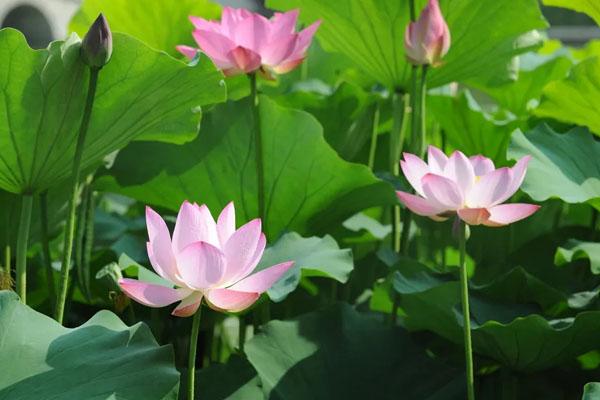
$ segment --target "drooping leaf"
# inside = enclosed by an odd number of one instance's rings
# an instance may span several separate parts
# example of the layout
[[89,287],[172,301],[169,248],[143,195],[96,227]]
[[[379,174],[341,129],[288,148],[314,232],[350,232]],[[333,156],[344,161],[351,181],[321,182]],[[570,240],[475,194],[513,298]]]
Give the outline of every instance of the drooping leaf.
[[22,304],[13,292],[1,291],[0,296],[0,363],[5,366],[0,377],[0,399],[19,399],[24,400],[55,399],[60,400],[83,399],[176,399],[179,380],[179,374],[173,365],[173,352],[171,346],[158,346],[147,326],[141,323],[128,327],[109,311],[101,311],[80,327],[73,329],[64,328],[54,321]]
[[[53,42],[47,50],[35,51],[29,48],[22,34],[12,29],[2,29],[0,33],[0,87],[5,88],[0,94],[0,188],[16,193],[38,192],[57,184],[70,175],[78,130],[83,110],[89,72],[79,58],[80,41],[74,35],[65,42]],[[221,75],[208,61],[191,68],[163,53],[152,50],[137,40],[123,34],[115,34],[113,58],[100,73],[95,103],[83,153],[82,168],[86,169],[99,163],[105,155],[123,147],[132,139],[146,139],[182,142],[192,139],[197,133],[199,117],[196,113],[202,105],[223,101],[226,97]]]
[[[600,312],[596,311],[579,312],[575,317],[556,319],[548,319],[536,313],[536,307],[532,307],[530,303],[508,303],[486,298],[482,295],[486,288],[476,288],[470,296],[471,310],[471,333],[475,352],[492,358],[511,368],[522,371],[538,371],[569,361],[579,355],[596,348],[600,345],[599,333]],[[422,291],[402,291],[400,298],[400,306],[406,314],[404,321],[409,330],[429,330],[462,346],[463,337],[462,330],[463,326],[462,317],[459,281],[448,281],[434,287],[428,286]],[[511,288],[504,285],[511,280],[493,284],[504,286],[503,293],[510,292]],[[531,292],[531,288],[528,296],[538,297],[537,301],[541,301],[540,293]]]
[[600,146],[584,128],[575,128],[564,134],[555,133],[548,125],[540,125],[526,134],[518,131],[513,134],[508,153],[509,158],[518,159],[526,155],[532,155],[524,182],[521,189],[536,201],[542,201],[556,197],[568,203],[581,203],[591,201],[600,197],[600,161],[598,157]]
[[600,383],[598,382],[590,382],[585,385],[582,400],[599,400],[600,398]]
[[356,85],[344,82],[331,93],[320,93],[316,90],[297,90],[277,97],[277,101],[282,104],[307,111],[316,117],[323,127],[324,136],[327,141],[338,153],[344,160],[353,161],[371,136],[373,124],[376,96],[368,93]]
[[110,0],[84,0],[69,24],[69,29],[83,37],[99,13],[103,13],[107,19],[113,31],[125,33],[132,35],[155,49],[165,51],[172,55],[179,54],[174,48],[178,45],[194,45],[192,34],[193,27],[188,18],[190,15],[202,17],[208,19],[218,19],[222,10],[219,5],[209,0]]
[[464,399],[463,376],[439,361],[428,356],[417,344],[413,343],[404,329],[386,325],[374,316],[359,313],[346,304],[338,304],[321,311],[310,313],[290,321],[271,321],[263,327],[262,332],[252,338],[245,346],[248,359],[258,373],[269,399],[347,399],[362,398],[397,399],[400,392],[403,399]]
[[[266,400],[260,385],[260,381],[255,370],[246,359],[236,355],[232,355],[229,359],[226,364],[215,364],[201,370],[196,373],[196,393],[201,394],[202,399],[211,400]],[[185,396],[180,390],[180,400],[186,400]]]
[[549,83],[544,89],[541,104],[534,112],[537,116],[550,118],[567,123],[588,127],[595,134],[600,136],[600,121],[598,104],[600,100],[600,87],[598,79],[600,75],[600,57],[595,57],[580,63],[573,68],[567,78]]
[[[409,17],[409,2],[393,0],[340,0],[333,2],[314,0],[268,0],[267,5],[272,8],[283,10],[301,8],[301,21],[308,23],[320,19],[324,20],[317,33],[318,39],[325,50],[343,54],[374,79],[391,88],[407,88],[410,75],[410,67],[405,58],[403,45],[404,33]],[[428,77],[429,86],[434,87],[454,81],[464,81],[481,77],[489,77],[507,65],[512,57],[526,50],[515,45],[516,38],[530,31],[547,27],[536,0],[527,0],[516,2],[507,7],[495,0],[469,0],[460,2],[445,0],[439,2],[447,21],[453,41],[450,51],[444,59],[444,65],[431,71]],[[426,1],[416,1],[416,8],[421,11]],[[486,38],[486,46],[481,45],[482,38]]]
[[544,87],[550,82],[565,78],[573,63],[566,57],[554,57],[543,63],[527,70],[520,70],[516,81],[496,86],[488,86],[478,85],[478,89],[484,91],[497,101],[499,105],[509,110],[518,116],[529,117],[529,113],[538,106]]
[[[287,229],[301,234],[322,232],[360,210],[376,205],[393,204],[397,201],[390,185],[375,178],[366,166],[345,162],[325,143],[320,125],[309,115],[303,112],[284,108],[263,96],[260,100],[260,106],[264,161],[266,217],[263,224],[271,240]],[[176,211],[185,199],[206,203],[215,213],[231,200],[235,201],[238,224],[257,216],[257,196],[256,169],[249,100],[219,106],[205,117],[198,139],[183,146],[154,143],[134,143],[120,153],[110,174],[98,180],[98,187],[130,196],[150,204],[163,206]]]
[[578,259],[589,259],[592,272],[596,274],[600,274],[600,243],[592,242],[587,242],[576,240],[570,240],[564,245],[557,248],[555,255],[555,265],[562,266]]
[[547,6],[560,7],[566,8],[589,15],[591,17],[600,25],[600,8],[598,7],[598,3],[594,0],[542,0],[542,3]]
[[484,154],[498,163],[506,162],[505,156],[511,133],[516,127],[515,122],[495,121],[480,108],[468,92],[457,97],[443,96],[429,96],[427,102],[428,109],[445,132],[448,142],[453,148],[458,149],[469,155]]
[[[387,224],[383,224],[378,220],[362,212],[354,215],[343,222],[343,226],[350,231],[355,232],[363,232],[371,240],[382,240],[391,233],[392,229],[391,225]],[[350,242],[360,242],[361,238],[356,238],[346,238],[345,241]]]
[[351,249],[340,249],[335,240],[329,235],[322,238],[316,237],[303,238],[295,232],[291,232],[284,235],[271,247],[266,250],[257,268],[262,269],[286,261],[294,261],[294,265],[267,293],[272,300],[277,302],[281,301],[299,285],[301,277],[328,277],[343,283],[347,282],[349,275],[354,267]]

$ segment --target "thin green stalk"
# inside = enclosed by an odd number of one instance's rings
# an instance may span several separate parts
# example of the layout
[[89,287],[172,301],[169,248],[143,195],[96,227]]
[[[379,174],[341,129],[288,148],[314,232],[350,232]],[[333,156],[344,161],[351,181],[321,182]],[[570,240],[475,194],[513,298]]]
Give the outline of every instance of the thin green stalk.
[[369,151],[368,166],[372,171],[374,168],[375,158],[376,154],[378,133],[377,129],[379,124],[380,114],[380,107],[378,102],[375,103],[373,114],[373,121],[370,146]]
[[242,315],[238,317],[239,324],[238,333],[238,348],[240,352],[243,352],[244,350],[246,338],[247,324],[247,316]]
[[416,21],[416,14],[415,1],[413,0],[409,0],[409,6],[410,18],[412,22]]
[[[408,120],[407,115],[408,111],[407,107],[408,101],[407,95],[399,92],[395,92],[392,98],[393,118],[393,126],[390,139],[390,172],[395,176],[399,176],[399,165],[402,148],[406,133],[407,122]],[[396,253],[400,251],[401,230],[400,232],[401,212],[400,206],[392,206],[392,246]]]
[[81,200],[76,213],[77,216],[76,221],[74,251],[74,258],[76,273],[76,278],[81,292],[87,297],[85,292],[83,266],[83,252],[85,233],[85,226],[87,211],[88,194],[89,188],[86,182],[80,186],[81,187]]
[[411,107],[413,111],[411,125],[411,148],[412,152],[421,157],[425,154],[426,134],[426,114],[425,110],[426,94],[426,84],[427,66],[425,65],[421,67],[420,81],[419,78],[419,66],[412,66],[411,83]]
[[590,226],[591,231],[590,238],[593,242],[596,238],[596,229],[597,225],[598,217],[599,214],[597,209],[596,208],[592,208],[592,212]]
[[45,269],[48,290],[48,294],[50,302],[50,310],[53,309],[56,298],[56,291],[54,281],[52,266],[52,262],[49,241],[49,235],[48,231],[49,227],[48,220],[48,206],[47,191],[40,194],[40,230],[42,251],[43,261]]
[[5,248],[4,257],[5,255],[5,262],[4,266],[5,270],[9,277],[11,274],[11,248],[9,244],[7,244]]
[[258,203],[258,215],[262,222],[263,230],[266,236],[266,226],[267,226],[265,210],[265,205],[264,170],[263,147],[260,119],[259,98],[257,88],[257,77],[255,73],[249,75],[251,83],[252,118],[253,131],[255,140],[255,155],[257,179]]
[[69,283],[69,272],[73,247],[73,242],[75,230],[77,201],[80,177],[81,161],[87,132],[93,107],[99,71],[97,68],[90,68],[90,72],[86,102],[78,136],[75,152],[71,177],[72,179],[72,189],[70,194],[68,218],[65,230],[63,252],[59,291],[55,313],[55,319],[62,324]]
[[16,249],[16,285],[17,293],[23,303],[26,303],[26,266],[27,258],[28,242],[33,204],[33,195],[22,195],[22,202]]
[[200,306],[196,312],[193,317],[192,328],[190,336],[189,350],[188,359],[188,400],[194,400],[195,384],[196,355],[197,350],[197,346],[199,331],[201,316],[201,312],[202,306]]
[[88,185],[88,189],[87,211],[85,219],[86,222],[85,227],[85,238],[82,261],[83,265],[83,279],[86,296],[91,297],[90,276],[90,264],[94,241],[94,229],[95,207],[95,194],[90,185]]
[[473,361],[472,350],[469,303],[468,282],[467,270],[465,261],[466,255],[466,243],[467,225],[461,220],[457,220],[459,225],[458,235],[460,258],[460,272],[461,296],[463,319],[463,326],[466,369],[467,396],[468,400],[474,400],[474,382]]
[[[390,140],[390,172],[395,176],[399,176],[399,165],[403,144],[405,140],[408,117],[412,111],[409,107],[409,99],[407,94],[403,94],[396,92],[393,97],[393,127]],[[392,231],[391,235],[392,241],[392,247],[396,253],[401,253],[402,237],[406,234],[401,228],[401,221],[402,209],[397,204],[392,207]],[[396,324],[398,306],[399,307],[399,293],[394,293],[392,311],[390,321],[392,324]],[[410,223],[404,226],[410,225]]]

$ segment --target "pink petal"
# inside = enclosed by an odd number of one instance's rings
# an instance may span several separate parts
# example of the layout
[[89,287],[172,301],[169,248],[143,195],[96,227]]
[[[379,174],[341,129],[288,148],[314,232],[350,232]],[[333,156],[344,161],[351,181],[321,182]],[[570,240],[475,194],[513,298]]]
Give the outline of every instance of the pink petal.
[[244,47],[238,46],[228,53],[227,55],[230,61],[236,68],[238,70],[245,73],[249,73],[254,71],[261,67],[261,57],[255,52]]
[[464,198],[475,182],[475,174],[470,161],[461,151],[454,151],[450,157],[444,169],[444,176],[455,182],[458,186],[462,193]]
[[164,286],[143,282],[131,279],[120,279],[118,282],[120,287],[125,294],[136,301],[150,307],[163,307],[171,304],[187,296],[191,292],[186,290],[169,288]]
[[271,21],[271,39],[277,38],[282,35],[290,34],[294,33],[299,13],[299,9],[295,9],[284,13],[275,13]]
[[489,219],[485,225],[490,226],[503,226],[523,219],[535,213],[540,207],[538,205],[514,203],[516,204],[505,204],[494,206],[489,209],[490,215]]
[[266,244],[266,240],[261,231],[261,219],[254,219],[241,227],[233,233],[225,245],[224,250],[225,257],[227,261],[225,274],[223,278],[223,283],[232,284],[245,277],[252,272],[260,260]]
[[219,249],[205,242],[196,242],[187,246],[178,256],[178,265],[180,274],[183,281],[189,287],[197,290],[204,289],[217,285],[223,277],[225,270],[225,260],[224,256]]
[[422,181],[423,176],[430,172],[429,167],[425,162],[418,157],[412,154],[408,153],[404,153],[403,156],[404,160],[400,164],[405,177],[418,194],[425,196],[422,188]]
[[499,198],[495,202],[495,204],[499,204],[505,201],[513,195],[519,188],[523,182],[526,172],[528,164],[532,156],[525,156],[520,159],[511,169],[512,173],[512,177],[511,181],[508,185],[504,194]]
[[260,293],[254,293],[242,292],[226,289],[213,289],[208,292],[207,299],[208,302],[211,307],[220,311],[239,312],[249,307],[260,297]]
[[279,74],[284,74],[293,70],[294,69],[304,61],[304,58],[300,58],[295,60],[290,61],[286,61],[276,66],[270,68],[276,73]]
[[177,307],[173,310],[171,314],[175,316],[182,317],[188,317],[194,315],[200,306],[202,301],[203,293],[201,292],[195,291],[181,301]]
[[237,24],[243,20],[251,16],[252,12],[242,8],[223,7],[221,22],[222,28],[222,32],[228,36],[233,37],[233,33]]
[[431,217],[443,212],[446,209],[433,204],[426,199],[415,195],[400,191],[396,191],[397,195],[400,201],[409,209],[414,213],[418,215]]
[[435,147],[430,145],[428,148],[428,164],[430,172],[437,174],[442,174],[446,165],[448,161],[448,157],[439,149]]
[[277,65],[290,56],[296,45],[296,35],[287,35],[276,38],[267,45],[262,47],[260,56],[263,64],[272,67]]
[[437,207],[444,208],[447,210],[455,210],[462,207],[464,200],[463,195],[458,186],[455,182],[445,177],[430,173],[425,175],[422,179],[423,190],[428,200]]
[[298,39],[295,51],[294,51],[295,54],[307,52],[306,51],[310,45],[317,30],[321,24],[321,20],[317,20],[312,24],[307,27],[298,33]]
[[293,266],[294,262],[292,261],[288,261],[269,267],[247,277],[230,287],[229,289],[243,292],[262,293],[266,291],[270,288]]
[[262,46],[266,45],[269,41],[270,25],[269,21],[264,16],[254,13],[250,16],[236,23],[233,27],[232,37],[237,47],[243,47],[257,54],[261,53]]
[[285,63],[305,58],[305,54],[308,49],[317,30],[322,21],[318,20],[297,34],[297,38],[295,46],[293,50],[285,61]]
[[198,49],[188,46],[183,45],[179,45],[175,47],[177,51],[178,51],[191,61],[192,60],[194,59],[198,51]]
[[467,205],[471,208],[487,208],[498,203],[499,200],[502,199],[507,190],[508,186],[512,180],[512,171],[508,168],[500,168],[485,175],[479,179],[467,195]]
[[235,231],[236,222],[235,217],[235,212],[234,203],[230,201],[222,211],[219,216],[217,222],[217,231],[221,247],[223,247],[227,241]]
[[229,60],[228,53],[236,47],[235,43],[228,38],[218,33],[206,30],[195,30],[192,34],[201,50],[213,61],[218,68],[222,69],[231,68],[232,64]]
[[201,17],[189,16],[190,21],[191,21],[195,28],[195,29],[202,30],[210,31],[218,33],[221,33],[221,25],[218,23],[213,21],[209,21],[202,18]]
[[180,208],[177,218],[173,236],[173,248],[176,253],[181,253],[189,244],[197,242],[205,242],[217,247],[221,246],[220,245],[217,233],[216,223],[206,205],[199,206],[185,201]]
[[156,212],[149,207],[146,207],[146,219],[149,241],[147,244],[147,250],[150,261],[153,268],[161,277],[175,283],[178,283],[178,275],[176,259],[173,253],[170,234],[165,222]]
[[495,166],[492,160],[488,158],[481,155],[478,155],[470,157],[470,161],[473,167],[476,176],[483,176],[489,173],[495,169]]
[[405,48],[407,56],[412,63],[417,65],[428,64],[439,65],[442,57],[446,54],[449,49],[450,43],[450,36],[449,31],[438,4],[437,0],[430,0],[416,22],[409,24],[405,32]]
[[488,220],[490,216],[490,212],[484,208],[464,208],[458,210],[458,214],[461,219],[470,225],[476,225],[485,224]]

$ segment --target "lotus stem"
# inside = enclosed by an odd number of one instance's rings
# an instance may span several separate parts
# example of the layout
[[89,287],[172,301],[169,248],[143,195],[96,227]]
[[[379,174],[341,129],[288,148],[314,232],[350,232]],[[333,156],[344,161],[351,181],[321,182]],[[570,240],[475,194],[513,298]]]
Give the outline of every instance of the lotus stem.
[[267,229],[265,204],[264,171],[263,146],[260,118],[259,99],[257,88],[257,77],[255,73],[249,74],[251,85],[252,117],[253,132],[255,140],[255,155],[257,179],[257,188],[258,192],[257,196],[258,206],[258,215],[262,222],[263,230],[268,238]]
[[76,278],[81,291],[87,299],[87,294],[85,291],[83,265],[83,252],[85,231],[86,215],[87,215],[88,187],[87,183],[80,185],[81,199],[76,214],[77,216],[75,229],[74,260],[76,271]]
[[371,139],[369,151],[368,166],[372,172],[374,168],[375,159],[377,144],[378,131],[377,131],[379,123],[380,115],[380,109],[379,102],[376,102],[374,107],[373,116],[373,122],[371,135]]
[[194,400],[195,390],[195,380],[196,358],[197,346],[199,331],[201,316],[201,312],[202,306],[200,306],[193,317],[192,328],[190,336],[189,350],[188,359],[188,400]]
[[[390,140],[390,172],[395,176],[399,176],[399,168],[400,156],[405,138],[408,118],[408,114],[412,111],[408,108],[409,102],[408,94],[401,94],[398,90],[393,97],[393,127]],[[408,228],[401,229],[401,217],[402,211],[399,205],[394,205],[391,212],[392,218],[392,231],[391,235],[392,241],[392,247],[397,254],[401,252],[402,237],[408,233],[403,232]],[[399,293],[394,293],[392,311],[390,322],[396,324],[398,306],[399,307]],[[402,227],[411,226],[405,223]]]
[[85,140],[91,117],[99,72],[99,68],[91,67],[90,72],[86,102],[77,140],[71,178],[72,178],[72,189],[70,194],[68,214],[64,242],[59,291],[55,313],[55,319],[62,324],[69,283],[69,273],[71,261],[76,221],[76,213],[81,167],[81,163]]
[[247,324],[247,316],[241,314],[238,318],[239,325],[238,330],[238,349],[240,353],[243,353],[245,345],[246,338]]
[[39,201],[40,205],[40,230],[43,262],[45,270],[48,289],[48,293],[50,302],[50,309],[53,309],[56,298],[56,292],[53,275],[51,254],[50,250],[49,239],[48,207],[48,192],[44,191],[40,195]]
[[16,252],[16,286],[17,292],[22,302],[26,304],[26,268],[28,244],[32,210],[33,202],[33,195],[28,194],[26,195],[22,195],[22,202],[20,220],[17,239]]
[[[393,118],[393,126],[390,139],[390,172],[395,176],[399,176],[399,169],[400,155],[402,150],[402,146],[406,134],[408,106],[408,95],[396,90],[392,98]],[[396,252],[400,252],[400,242],[401,236],[400,225],[401,208],[397,205],[392,206],[392,247]]]
[[466,369],[467,396],[468,400],[475,400],[474,389],[474,382],[473,361],[472,350],[469,303],[468,280],[466,264],[466,253],[467,225],[461,220],[457,219],[458,227],[458,236],[460,259],[459,259],[461,291],[461,298],[463,318],[463,326]]
[[86,222],[85,227],[85,240],[83,250],[83,275],[84,289],[87,297],[91,299],[90,274],[90,265],[91,255],[93,250],[94,236],[95,201],[95,194],[90,184],[88,187],[87,211],[85,219]]
[[9,277],[11,274],[11,248],[9,244],[7,244],[5,248],[5,254],[4,252],[5,259],[5,263],[4,267],[7,274]]
[[[426,94],[426,84],[427,66],[425,65],[420,68],[416,65],[412,67],[411,82],[411,106],[413,113],[412,112],[411,131],[411,151],[415,154],[422,158],[425,152],[426,136],[426,114],[425,110]],[[420,80],[419,79],[419,69],[421,69]]]

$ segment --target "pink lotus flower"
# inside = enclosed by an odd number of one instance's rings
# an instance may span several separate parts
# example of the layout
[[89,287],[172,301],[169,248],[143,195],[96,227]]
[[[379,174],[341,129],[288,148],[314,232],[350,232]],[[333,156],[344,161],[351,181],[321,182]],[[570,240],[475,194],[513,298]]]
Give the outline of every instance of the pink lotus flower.
[[397,195],[403,204],[416,214],[440,221],[456,214],[469,225],[485,225],[495,227],[506,225],[528,217],[538,210],[540,206],[529,204],[501,204],[513,195],[523,182],[530,156],[522,157],[513,168],[504,167],[496,169],[491,159],[479,155],[468,158],[460,151],[456,151],[449,157],[436,147],[430,146],[428,150],[428,164],[413,154],[405,153],[401,165],[403,173],[418,195],[398,191]]
[[450,47],[450,32],[439,7],[438,0],[429,0],[428,4],[421,14],[417,21],[409,23],[405,32],[405,50],[409,62],[415,65],[428,65],[437,66],[441,64],[441,60],[446,54]]
[[261,219],[254,219],[236,230],[234,204],[230,203],[224,208],[216,223],[206,205],[199,206],[186,201],[182,204],[176,222],[172,239],[165,222],[152,208],[146,207],[146,217],[149,240],[147,250],[151,265],[158,274],[177,288],[163,286],[130,279],[121,279],[118,284],[128,296],[140,303],[152,307],[163,307],[181,301],[171,314],[183,317],[192,316],[200,305],[203,298],[213,309],[235,312],[240,311],[250,306],[266,291],[292,266],[294,262],[285,262],[262,270],[251,275],[261,258],[266,244],[265,236],[261,231]]
[[[237,9],[224,7],[221,22],[209,21],[198,17],[190,16],[191,21],[195,27],[193,35],[201,51],[210,57],[217,67],[221,69],[225,75],[233,75],[253,72],[259,69],[269,76],[271,71],[280,74],[288,72],[298,66],[304,59],[308,48],[319,25],[320,20],[298,33],[294,32],[299,11],[295,10],[284,13],[275,13],[274,17],[270,20],[257,13],[253,13],[245,9]],[[177,50],[190,59],[194,58],[198,49],[187,46],[177,46]]]

